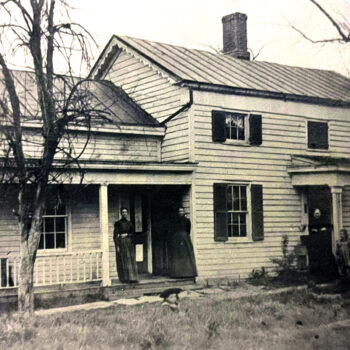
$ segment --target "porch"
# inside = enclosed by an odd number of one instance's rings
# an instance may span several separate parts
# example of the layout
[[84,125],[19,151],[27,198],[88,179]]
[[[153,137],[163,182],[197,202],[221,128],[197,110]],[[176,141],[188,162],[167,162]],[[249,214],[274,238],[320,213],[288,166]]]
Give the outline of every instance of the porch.
[[[140,276],[140,286],[157,283],[165,280],[172,283],[167,277],[163,258],[166,252],[161,250],[165,232],[161,223],[164,218],[172,215],[178,205],[184,205],[187,209],[187,214],[191,215],[191,190],[193,165],[183,164],[184,165],[157,164],[156,170],[147,164],[130,169],[125,168],[97,170],[95,174],[93,169],[86,174],[84,191],[77,192],[74,178],[62,187],[63,191],[64,205],[45,216],[43,226],[44,234],[40,243],[34,270],[34,282],[35,290],[53,290],[74,289],[85,284],[88,287],[101,288],[121,286],[122,289],[130,289],[131,286],[119,284],[116,268],[116,256],[113,238],[114,222],[118,220],[121,206],[129,209],[130,219],[134,224],[137,249],[137,263]],[[0,226],[4,224],[0,231],[0,291],[1,296],[16,294],[19,274],[19,238],[17,234],[15,219],[11,213],[13,202],[8,198],[11,203],[0,208]],[[109,181],[101,183],[102,178]],[[4,231],[7,235],[1,235]]]
[[292,156],[292,165],[288,170],[293,186],[299,190],[301,197],[301,221],[300,230],[303,235],[307,235],[310,227],[313,223],[312,213],[317,207],[325,218],[324,223],[328,224],[331,229],[331,248],[334,255],[336,248],[336,242],[339,238],[339,230],[343,228],[350,230],[350,223],[348,214],[350,210],[348,198],[350,194],[350,161],[347,159],[322,156]]

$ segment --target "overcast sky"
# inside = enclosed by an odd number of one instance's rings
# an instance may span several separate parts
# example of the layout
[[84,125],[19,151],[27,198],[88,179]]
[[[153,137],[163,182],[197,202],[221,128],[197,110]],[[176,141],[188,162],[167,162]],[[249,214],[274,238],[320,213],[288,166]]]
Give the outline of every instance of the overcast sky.
[[[236,12],[246,13],[248,17],[248,45],[255,55],[262,47],[258,60],[268,61],[291,65],[335,70],[343,74],[350,75],[350,44],[312,44],[308,42],[289,26],[289,22],[302,30],[314,39],[332,38],[336,35],[333,27],[309,0],[130,0],[72,0],[68,2],[77,8],[72,14],[73,19],[85,26],[93,35],[100,47],[95,53],[95,59],[113,34],[124,35],[188,47],[207,49],[213,48],[218,49],[222,47],[222,25],[221,18],[225,15]],[[331,14],[338,19],[350,14],[350,0],[320,0],[321,4],[329,10]]]

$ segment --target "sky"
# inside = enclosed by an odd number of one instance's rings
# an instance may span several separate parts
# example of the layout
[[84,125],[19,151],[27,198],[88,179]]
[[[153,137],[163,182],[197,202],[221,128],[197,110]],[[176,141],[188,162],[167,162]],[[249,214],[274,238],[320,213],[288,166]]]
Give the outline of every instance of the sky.
[[[291,28],[290,23],[307,34],[314,39],[332,38],[336,35],[334,28],[309,0],[150,0],[70,0],[69,4],[76,8],[71,14],[73,20],[83,24],[94,37],[99,47],[93,50],[94,61],[113,34],[128,36],[193,48],[209,50],[222,49],[222,17],[230,13],[241,12],[247,14],[248,46],[255,55],[259,52],[258,60],[267,61],[296,66],[334,70],[350,77],[350,44],[313,44],[304,39],[301,35]],[[350,15],[350,0],[318,0],[335,18],[340,19],[346,14]]]

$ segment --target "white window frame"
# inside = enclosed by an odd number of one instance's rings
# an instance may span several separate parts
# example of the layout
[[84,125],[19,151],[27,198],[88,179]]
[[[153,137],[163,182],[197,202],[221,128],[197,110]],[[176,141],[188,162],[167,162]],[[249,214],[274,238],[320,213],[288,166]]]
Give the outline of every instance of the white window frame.
[[[228,234],[228,241],[226,242],[251,242],[252,240],[252,232],[251,211],[251,183],[241,182],[235,183],[229,182],[231,183],[227,183],[227,186],[232,188],[234,186],[242,186],[246,187],[246,199],[247,203],[246,224],[246,236],[229,236]],[[231,211],[227,210],[227,215],[230,215],[230,213],[235,211]],[[229,225],[230,224],[226,223],[228,229]]]
[[65,202],[66,214],[54,215],[43,215],[43,225],[44,223],[44,219],[47,218],[54,218],[65,217],[65,248],[52,248],[46,249],[42,248],[41,250],[39,247],[37,252],[38,256],[54,254],[55,255],[61,253],[67,253],[71,244],[71,240],[70,238],[71,236],[70,231],[71,223],[70,225],[71,219],[71,210],[69,201],[68,200]]
[[242,116],[244,120],[244,138],[243,140],[237,139],[232,139],[227,135],[225,142],[225,143],[232,144],[249,145],[249,118],[250,114],[249,112],[229,111],[225,111],[226,117],[227,118],[236,115]]

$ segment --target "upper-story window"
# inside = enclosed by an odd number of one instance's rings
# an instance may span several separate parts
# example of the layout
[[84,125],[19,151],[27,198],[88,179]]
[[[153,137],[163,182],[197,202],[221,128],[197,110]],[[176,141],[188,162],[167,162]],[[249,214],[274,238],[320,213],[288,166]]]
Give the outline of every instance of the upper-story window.
[[224,142],[227,140],[232,140],[243,143],[254,145],[260,145],[262,142],[262,120],[261,115],[254,114],[218,111],[212,111],[212,137],[214,142]]
[[59,204],[51,202],[47,203],[45,212],[43,216],[40,241],[39,245],[39,249],[42,250],[65,249],[67,246],[67,210],[65,204],[57,205]]
[[328,139],[328,123],[326,122],[307,121],[308,143],[308,148],[311,149],[327,149],[329,148]]
[[246,132],[245,121],[247,116],[246,114],[230,113],[226,113],[226,119],[225,117],[226,127],[226,131],[227,139],[238,140],[245,140],[246,138]]

